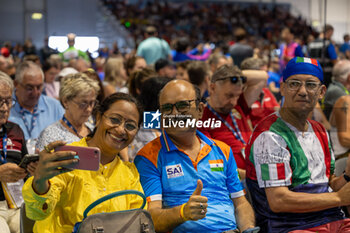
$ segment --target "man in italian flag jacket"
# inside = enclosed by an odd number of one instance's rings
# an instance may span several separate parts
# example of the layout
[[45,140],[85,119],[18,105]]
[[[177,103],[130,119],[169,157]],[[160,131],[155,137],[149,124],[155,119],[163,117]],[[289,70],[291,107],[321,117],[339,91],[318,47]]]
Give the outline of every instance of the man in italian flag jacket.
[[283,82],[281,86],[281,93],[284,98],[284,103],[279,112],[274,113],[258,124],[254,131],[246,149],[247,184],[252,197],[257,223],[261,228],[261,232],[329,232],[333,233],[340,232],[350,232],[350,220],[345,218],[340,206],[350,205],[350,160],[348,160],[345,173],[339,177],[334,177],[334,158],[327,132],[321,124],[308,118],[318,100],[322,98],[327,88],[323,84],[323,72],[319,62],[315,59],[295,57],[287,65],[283,73]]

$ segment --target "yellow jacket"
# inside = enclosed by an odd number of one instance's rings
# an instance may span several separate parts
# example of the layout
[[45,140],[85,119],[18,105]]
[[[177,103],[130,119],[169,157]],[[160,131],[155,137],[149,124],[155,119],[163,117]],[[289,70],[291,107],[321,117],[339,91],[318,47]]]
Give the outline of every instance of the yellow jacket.
[[[99,171],[92,171],[76,170],[56,176],[50,179],[50,189],[45,195],[39,195],[35,193],[32,187],[33,177],[29,178],[24,185],[22,192],[26,207],[26,212],[28,217],[36,221],[33,231],[43,233],[71,233],[75,223],[82,220],[84,210],[94,201],[106,195],[117,191],[129,189],[136,190],[143,192],[139,179],[139,175],[134,164],[121,161],[118,155],[111,163],[104,165],[100,164]],[[132,195],[127,195],[114,198],[100,204],[90,211],[89,215],[97,213],[124,210],[141,207],[142,202],[142,198]],[[88,146],[84,137],[81,141],[70,144],[77,146]]]

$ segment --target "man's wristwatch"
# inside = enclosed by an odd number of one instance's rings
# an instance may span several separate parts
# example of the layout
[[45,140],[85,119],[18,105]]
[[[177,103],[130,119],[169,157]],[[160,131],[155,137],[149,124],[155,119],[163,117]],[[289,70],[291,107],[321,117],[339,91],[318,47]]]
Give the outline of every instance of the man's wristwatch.
[[350,182],[350,177],[347,175],[346,174],[344,171],[343,175],[344,179],[348,182]]

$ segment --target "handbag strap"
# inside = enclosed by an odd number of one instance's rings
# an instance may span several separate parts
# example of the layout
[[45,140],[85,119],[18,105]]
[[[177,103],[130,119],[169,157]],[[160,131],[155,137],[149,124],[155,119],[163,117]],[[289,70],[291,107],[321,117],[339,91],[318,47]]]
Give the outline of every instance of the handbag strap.
[[121,191],[115,192],[107,195],[95,201],[88,206],[85,210],[83,214],[84,220],[87,216],[87,215],[93,208],[101,203],[113,198],[116,197],[124,195],[133,194],[140,196],[143,200],[142,206],[138,208],[141,209],[143,209],[146,203],[146,198],[143,193],[140,192],[135,190],[123,190]]

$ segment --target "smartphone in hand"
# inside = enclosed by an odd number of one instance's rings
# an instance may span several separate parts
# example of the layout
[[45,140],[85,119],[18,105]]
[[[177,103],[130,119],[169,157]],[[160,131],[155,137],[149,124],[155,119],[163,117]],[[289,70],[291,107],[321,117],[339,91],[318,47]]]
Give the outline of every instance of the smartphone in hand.
[[28,164],[32,162],[35,162],[39,160],[39,155],[37,154],[26,154],[22,159],[18,166],[24,169],[27,169]]
[[[100,152],[99,148],[95,147],[88,147],[72,146],[64,145],[66,146],[61,146],[56,148],[55,151],[74,151],[79,157],[79,161],[78,163],[67,166],[66,168],[72,169],[76,169],[87,170],[95,171],[99,170],[100,158]],[[63,160],[66,158],[63,158],[59,160]]]

